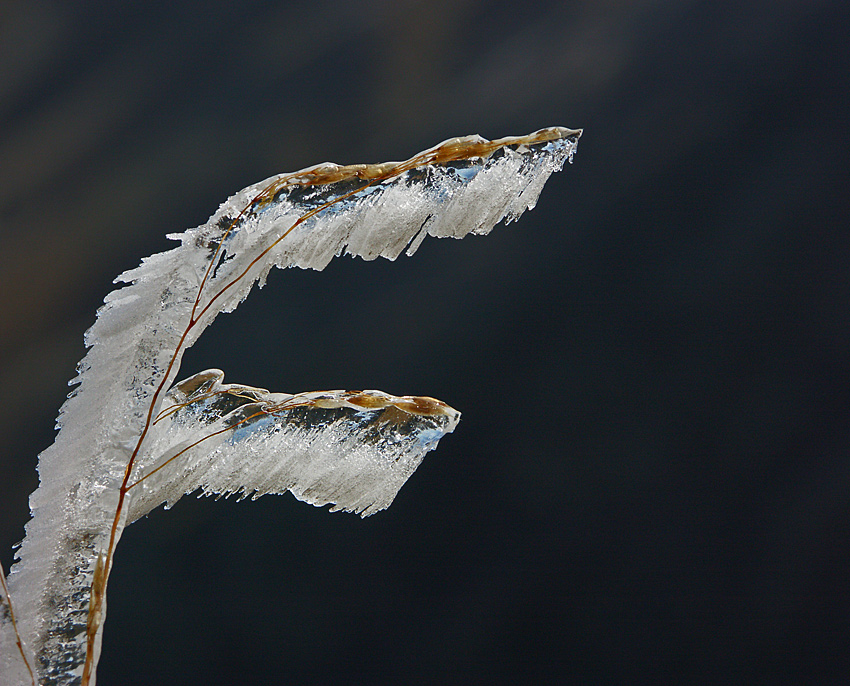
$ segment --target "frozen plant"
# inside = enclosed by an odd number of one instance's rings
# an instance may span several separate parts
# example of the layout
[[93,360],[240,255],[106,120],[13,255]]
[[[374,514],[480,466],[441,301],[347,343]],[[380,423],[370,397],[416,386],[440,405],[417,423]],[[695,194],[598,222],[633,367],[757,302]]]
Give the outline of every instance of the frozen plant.
[[573,156],[581,131],[555,127],[524,136],[489,141],[478,136],[450,139],[403,162],[343,166],[327,163],[268,179],[236,193],[202,226],[171,236],[180,246],[148,258],[115,281],[127,284],[108,295],[85,339],[89,351],[78,367],[77,386],[59,412],[57,441],[38,457],[40,484],[30,498],[32,516],[7,583],[0,569],[0,682],[3,686],[94,685],[105,615],[107,583],[116,545],[125,526],[163,503],[171,504],[187,493],[258,495],[289,492],[305,502],[368,515],[387,507],[429,450],[458,424],[459,413],[440,401],[425,397],[397,397],[378,391],[334,391],[285,394],[225,382],[221,370],[206,370],[175,384],[182,356],[219,313],[234,310],[257,281],[262,286],[272,266],[322,269],[334,256],[346,253],[368,259],[414,253],[426,235],[461,238],[469,233],[486,234],[503,218],[508,223],[533,206],[547,178]]

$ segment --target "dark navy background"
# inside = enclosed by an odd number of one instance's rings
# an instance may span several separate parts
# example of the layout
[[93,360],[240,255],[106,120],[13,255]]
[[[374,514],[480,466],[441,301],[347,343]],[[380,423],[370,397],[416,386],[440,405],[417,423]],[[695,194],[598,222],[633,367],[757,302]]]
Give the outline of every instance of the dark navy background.
[[461,424],[423,464],[388,511],[366,519],[320,511],[285,496],[240,503],[185,498],[171,512],[158,511],[125,531],[112,576],[99,684],[714,683],[848,683],[850,664],[850,232],[847,216],[850,10],[841,2],[476,2],[199,2],[134,4],[31,0],[5,3],[0,13],[0,383],[5,399],[0,419],[0,558],[7,570],[27,517],[26,497],[36,484],[36,455],[53,441],[53,422],[83,349],[82,336],[116,275],[171,244],[163,236],[202,223],[232,192],[271,175],[326,160],[347,163],[401,159],[450,136],[478,133],[490,138],[556,125],[585,128],[574,164],[551,179],[534,211],[487,237],[425,242],[415,257],[394,263],[339,259],[322,272],[279,271],[235,313],[221,317],[184,359],[183,374],[220,366],[229,380],[284,391],[358,387],[439,397],[464,412]]

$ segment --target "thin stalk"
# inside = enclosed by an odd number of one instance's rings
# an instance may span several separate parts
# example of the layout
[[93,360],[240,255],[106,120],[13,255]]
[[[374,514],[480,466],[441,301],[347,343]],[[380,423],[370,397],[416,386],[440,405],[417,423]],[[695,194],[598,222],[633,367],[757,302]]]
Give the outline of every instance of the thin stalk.
[[7,605],[8,604],[10,620],[15,634],[17,648],[30,676],[31,681],[33,686],[37,686],[33,670],[30,664],[23,647],[23,643],[18,629],[13,606],[11,596],[6,585],[5,576],[2,569],[0,569],[0,582]]

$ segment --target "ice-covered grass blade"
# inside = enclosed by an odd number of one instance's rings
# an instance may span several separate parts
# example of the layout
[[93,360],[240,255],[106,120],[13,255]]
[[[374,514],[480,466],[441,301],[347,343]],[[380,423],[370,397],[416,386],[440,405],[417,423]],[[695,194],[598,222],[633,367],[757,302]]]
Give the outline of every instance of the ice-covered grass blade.
[[459,413],[436,399],[421,397],[398,397],[377,391],[327,391],[290,395],[244,386],[223,383],[224,373],[210,369],[176,385],[166,396],[145,456],[137,462],[130,488],[129,522],[163,503],[172,504],[183,495],[201,488],[206,494],[253,496],[290,491],[298,498],[315,505],[333,504],[332,510],[347,510],[366,516],[389,506],[399,489],[437,442],[458,425]]
[[[470,233],[487,234],[499,220],[511,221],[533,206],[547,178],[573,156],[581,131],[554,127],[523,136],[488,141],[478,136],[450,139],[403,162],[343,166],[327,163],[262,181],[230,197],[204,225],[170,237],[181,244],[172,250],[151,256],[115,281],[128,284],[109,294],[86,338],[88,353],[78,367],[77,387],[60,411],[58,439],[39,458],[40,485],[30,497],[32,518],[7,583],[16,612],[16,634],[31,651],[37,683],[48,685],[93,685],[103,626],[107,582],[115,548],[125,524],[162,502],[172,502],[189,490],[247,495],[288,491],[305,500],[367,515],[388,505],[424,454],[457,424],[458,413],[433,399],[389,396],[378,391],[271,394],[260,389],[224,385],[218,372],[202,373],[166,392],[175,383],[183,354],[220,312],[233,310],[274,266],[321,269],[335,256],[345,253],[369,259],[413,254],[426,235],[460,238]],[[29,684],[17,661],[0,662],[3,686]],[[6,646],[12,620],[4,612],[0,632]]]

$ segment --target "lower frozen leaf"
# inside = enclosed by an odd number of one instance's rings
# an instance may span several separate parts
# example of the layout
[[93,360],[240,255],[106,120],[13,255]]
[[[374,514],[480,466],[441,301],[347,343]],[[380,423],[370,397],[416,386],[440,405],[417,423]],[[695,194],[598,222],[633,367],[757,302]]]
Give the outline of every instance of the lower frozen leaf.
[[378,391],[328,391],[288,395],[250,387],[223,383],[223,372],[209,369],[176,385],[166,396],[143,455],[137,460],[130,488],[129,521],[139,518],[161,503],[173,504],[177,499],[200,488],[205,494],[251,496],[290,492],[300,499],[317,506],[332,504],[332,510],[352,511],[366,516],[389,506],[400,488],[438,441],[456,427],[460,413],[436,399],[421,397],[397,397]]

